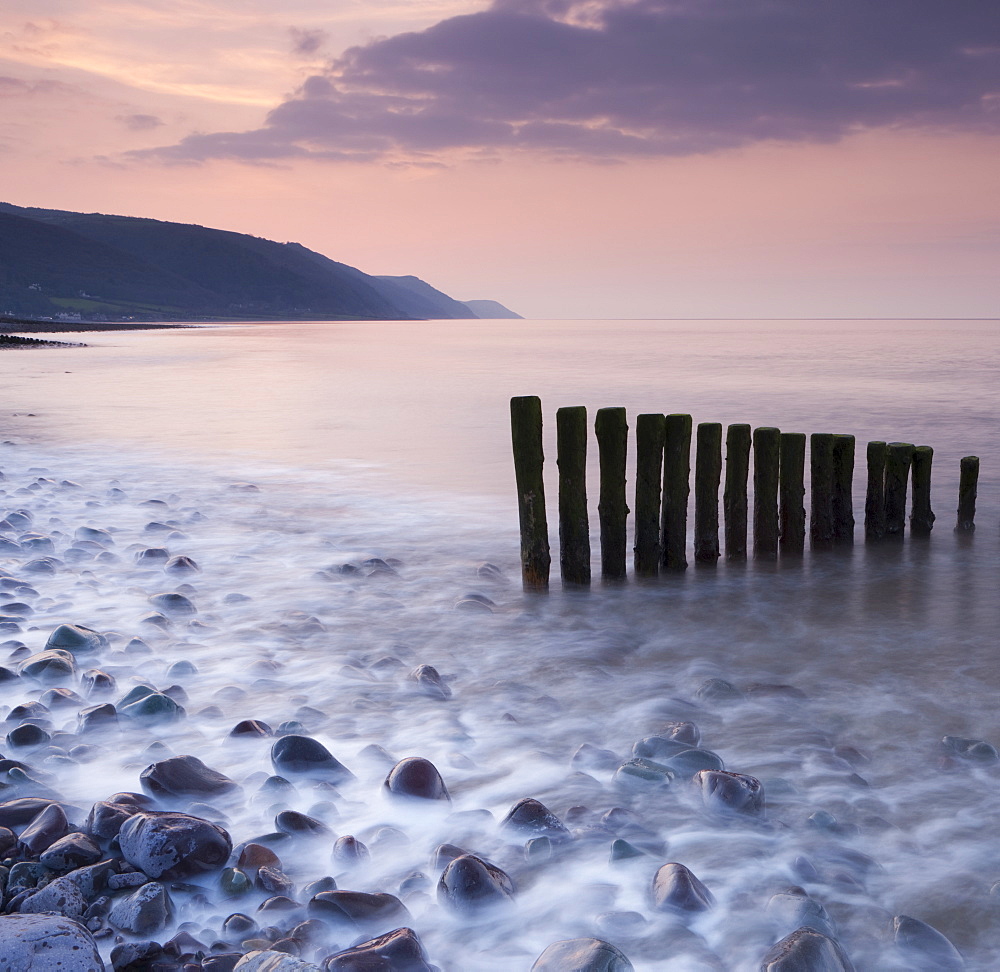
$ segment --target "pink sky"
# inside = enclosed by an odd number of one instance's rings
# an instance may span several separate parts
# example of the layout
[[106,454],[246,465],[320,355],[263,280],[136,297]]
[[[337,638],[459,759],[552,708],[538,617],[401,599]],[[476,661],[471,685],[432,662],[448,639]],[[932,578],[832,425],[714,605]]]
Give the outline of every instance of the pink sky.
[[0,198],[12,204],[127,214],[198,223],[301,243],[371,273],[415,274],[459,299],[494,298],[531,317],[998,316],[1000,236],[1000,7],[980,0],[844,0],[828,5],[805,0],[606,0],[525,0],[356,3],[250,0],[6,0],[0,13]]

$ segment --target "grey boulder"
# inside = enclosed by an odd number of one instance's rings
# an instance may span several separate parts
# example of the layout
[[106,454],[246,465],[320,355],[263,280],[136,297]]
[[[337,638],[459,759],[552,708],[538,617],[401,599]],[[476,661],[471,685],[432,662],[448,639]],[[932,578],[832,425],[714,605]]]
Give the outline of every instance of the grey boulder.
[[0,953],[3,963],[3,972],[37,972],[41,970],[57,970],[61,972],[105,972],[105,966],[91,933],[77,922],[62,916],[19,914],[0,916]]
[[231,838],[225,830],[203,819],[178,812],[141,811],[131,816],[122,823],[118,836],[122,856],[130,863],[152,878],[176,879],[224,866],[232,850]]
[[615,946],[605,941],[589,938],[583,938],[556,942],[547,947],[531,967],[531,972],[632,972],[633,966],[627,957]]

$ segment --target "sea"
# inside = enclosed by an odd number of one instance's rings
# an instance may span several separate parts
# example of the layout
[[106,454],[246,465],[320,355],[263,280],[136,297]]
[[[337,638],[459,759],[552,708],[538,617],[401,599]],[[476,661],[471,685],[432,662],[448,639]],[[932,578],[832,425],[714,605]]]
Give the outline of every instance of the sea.
[[[35,540],[0,559],[5,594],[29,608],[7,626],[0,664],[13,667],[63,622],[104,632],[109,647],[82,664],[114,675],[118,699],[136,685],[173,690],[186,715],[166,725],[120,724],[74,754],[77,701],[43,718],[61,749],[12,754],[81,813],[115,791],[138,791],[141,770],[167,754],[193,754],[242,788],[196,811],[222,823],[236,844],[272,833],[282,808],[309,813],[367,845],[369,857],[352,863],[332,856],[331,842],[286,839],[275,845],[295,894],[323,875],[347,889],[398,894],[431,962],[447,972],[526,972],[552,942],[591,937],[615,944],[638,971],[756,970],[773,944],[817,913],[858,970],[1000,969],[1000,760],[1000,557],[1000,323],[992,320],[537,320],[224,324],[85,335],[86,346],[3,353],[4,410],[0,414],[0,512],[28,511]],[[701,421],[856,435],[855,543],[774,562],[703,564],[650,581],[605,585],[599,580],[595,443],[589,465],[594,582],[589,590],[563,589],[558,576],[555,409],[566,405],[625,406],[630,427],[641,412],[686,412]],[[863,539],[866,441],[902,441],[934,447],[931,536],[871,544]],[[519,394],[542,398],[553,577],[547,596],[522,593],[508,402]],[[763,784],[764,813],[720,816],[681,769],[646,779],[620,770],[642,743],[691,722],[702,750]],[[269,738],[238,740],[229,731],[244,718],[316,737],[356,776],[333,792],[299,781],[275,791]],[[436,886],[456,847],[505,869],[517,888],[507,906],[471,915],[450,910]],[[198,892],[176,890],[167,936],[182,927],[208,946],[230,912],[254,915],[266,892],[229,900],[209,874]],[[451,801],[398,802],[383,785],[395,760],[428,758],[442,774]],[[664,863],[683,863],[711,893],[714,904],[700,911],[660,910],[652,886]],[[541,801],[570,832],[529,848],[504,817],[524,797]],[[981,457],[975,533],[955,534],[960,458]],[[52,687],[0,682],[0,718]],[[135,558],[148,547],[191,558],[198,568],[181,575]],[[183,592],[197,613],[159,618],[151,596]],[[896,934],[892,919],[909,915],[951,942]],[[411,673],[432,665],[445,688],[428,694]],[[789,887],[819,906],[789,911]],[[614,840],[627,840],[637,855],[612,861]],[[48,556],[52,571],[24,573],[30,559]],[[340,935],[322,954],[367,936]]]

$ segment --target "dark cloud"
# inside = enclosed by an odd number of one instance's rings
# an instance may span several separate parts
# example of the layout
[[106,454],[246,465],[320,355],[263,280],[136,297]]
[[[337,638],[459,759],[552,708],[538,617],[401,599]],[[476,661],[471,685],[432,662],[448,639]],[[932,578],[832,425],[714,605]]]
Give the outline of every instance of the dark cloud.
[[73,86],[61,82],[49,80],[30,81],[8,76],[0,76],[0,97],[18,97],[54,94],[64,95],[69,94],[78,94],[80,90]]
[[315,55],[326,41],[328,36],[325,31],[318,29],[305,29],[292,26],[288,29],[292,40],[292,52],[295,56],[308,57]]
[[219,157],[251,160],[298,157],[398,159],[464,149],[485,152],[513,149],[597,159],[701,153],[769,140],[831,141],[857,130],[888,127],[1000,132],[1000,5],[990,0],[610,0],[497,0],[484,12],[447,19],[422,32],[404,33],[350,49],[269,114],[261,130],[243,133],[200,134],[150,154],[189,162]]
[[122,123],[129,129],[133,131],[146,131],[154,129],[165,124],[158,116],[139,113],[116,116],[116,120]]

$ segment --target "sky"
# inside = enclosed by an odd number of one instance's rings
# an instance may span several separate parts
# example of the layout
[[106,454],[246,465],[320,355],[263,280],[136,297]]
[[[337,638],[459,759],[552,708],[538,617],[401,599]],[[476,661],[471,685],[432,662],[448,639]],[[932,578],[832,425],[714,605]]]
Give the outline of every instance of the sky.
[[841,317],[1000,317],[1000,3],[992,0],[282,0],[6,0],[0,8],[0,200],[20,205],[153,217],[296,241],[369,273],[414,274],[459,299],[495,298],[528,318]]

